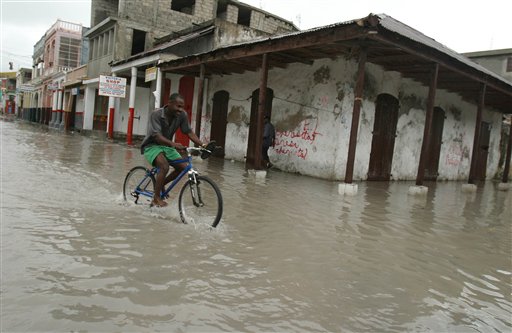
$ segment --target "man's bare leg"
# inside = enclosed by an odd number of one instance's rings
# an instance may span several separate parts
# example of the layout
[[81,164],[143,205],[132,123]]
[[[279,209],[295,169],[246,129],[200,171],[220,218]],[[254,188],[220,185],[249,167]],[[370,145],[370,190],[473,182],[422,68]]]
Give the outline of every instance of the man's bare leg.
[[155,158],[154,162],[155,166],[161,170],[156,174],[155,185],[155,189],[153,198],[152,205],[159,207],[163,207],[167,206],[167,203],[159,197],[164,186],[165,179],[167,174],[169,170],[169,165],[163,153],[161,153]]
[[173,165],[174,169],[165,179],[165,184],[167,184],[177,178],[178,176],[181,172],[187,165],[187,163],[179,163],[181,164],[177,164]]

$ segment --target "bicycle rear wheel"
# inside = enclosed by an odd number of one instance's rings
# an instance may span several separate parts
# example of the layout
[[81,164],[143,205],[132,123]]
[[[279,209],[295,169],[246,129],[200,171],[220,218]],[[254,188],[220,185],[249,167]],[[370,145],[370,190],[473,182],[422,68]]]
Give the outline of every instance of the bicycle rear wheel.
[[150,205],[152,201],[153,193],[154,193],[155,181],[154,177],[146,167],[138,166],[131,169],[126,176],[124,181],[123,190],[123,197],[126,202],[131,202],[140,205]]
[[188,180],[181,189],[179,196],[179,209],[180,217],[183,223],[205,223],[213,227],[216,227],[220,221],[223,211],[223,202],[220,190],[216,184],[210,179],[204,176],[196,176],[196,181]]

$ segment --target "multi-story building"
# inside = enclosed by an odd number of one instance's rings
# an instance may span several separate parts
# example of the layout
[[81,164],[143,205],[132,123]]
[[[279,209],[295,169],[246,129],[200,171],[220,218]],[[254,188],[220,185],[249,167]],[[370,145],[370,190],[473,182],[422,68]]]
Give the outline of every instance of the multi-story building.
[[[272,14],[234,0],[176,0],[168,1],[146,0],[137,1],[113,0],[98,0],[92,2],[91,15],[91,28],[87,35],[90,40],[88,71],[89,80],[84,81],[87,85],[85,99],[84,130],[108,130],[110,137],[115,132],[122,135],[127,134],[127,141],[131,142],[131,135],[145,135],[148,111],[164,102],[171,91],[191,91],[186,97],[186,106],[189,116],[195,101],[193,92],[198,86],[197,78],[178,75],[161,75],[155,67],[161,61],[197,53],[210,51],[218,47],[255,39],[260,37],[298,30],[292,23]],[[100,76],[117,75],[127,81],[125,98],[109,98],[100,94]],[[158,73],[147,80],[137,80],[146,76],[147,68]]]
[[501,76],[508,80],[512,82],[512,48],[507,49],[491,50],[466,53],[462,54],[469,58],[473,61]]
[[15,100],[16,94],[16,72],[2,72],[0,75],[0,81],[1,85],[0,90],[0,109],[2,113],[9,114],[15,114],[16,106]]
[[24,92],[27,83],[31,80],[32,76],[32,70],[29,68],[20,68],[16,74],[16,115],[21,116],[21,111],[25,102],[24,98]]
[[66,72],[80,66],[83,62],[82,51],[83,29],[81,24],[77,24],[61,20],[57,20],[48,30],[42,38],[34,46],[32,81],[26,87],[24,98],[27,102],[27,107],[24,106],[24,118],[33,121],[47,124],[51,127],[62,128],[64,124],[63,109],[63,84]]

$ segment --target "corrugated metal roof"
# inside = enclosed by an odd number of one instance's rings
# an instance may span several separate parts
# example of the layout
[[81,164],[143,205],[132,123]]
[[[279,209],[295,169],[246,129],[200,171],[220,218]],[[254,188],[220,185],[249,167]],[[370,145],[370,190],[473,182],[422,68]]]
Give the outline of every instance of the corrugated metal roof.
[[392,31],[417,42],[435,49],[446,54],[455,59],[477,70],[485,73],[511,86],[512,86],[511,82],[473,61],[467,57],[438,42],[434,39],[429,37],[405,24],[400,22],[393,18],[385,14],[375,15],[380,18],[380,25],[386,29]]
[[284,68],[291,63],[311,64],[315,60],[325,58],[333,59],[341,56],[351,58],[355,57],[361,47],[367,48],[367,61],[380,66],[385,70],[399,72],[402,76],[418,81],[427,86],[430,84],[430,74],[435,63],[439,65],[437,88],[457,93],[464,98],[473,102],[480,92],[484,83],[487,87],[486,94],[486,104],[505,113],[512,113],[512,83],[504,78],[407,25],[400,22],[385,14],[371,14],[366,17],[302,31],[267,37],[217,48],[209,52],[194,54],[159,64],[162,70],[191,75],[199,76],[201,64],[206,64],[206,75],[240,73],[247,71],[258,71],[261,67],[261,55],[269,54],[269,68],[278,67]]

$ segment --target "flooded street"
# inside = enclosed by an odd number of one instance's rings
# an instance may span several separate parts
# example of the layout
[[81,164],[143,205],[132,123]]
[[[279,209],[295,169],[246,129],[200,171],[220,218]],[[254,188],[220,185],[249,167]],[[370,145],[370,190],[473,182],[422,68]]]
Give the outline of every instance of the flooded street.
[[362,182],[355,197],[338,196],[338,183],[271,170],[264,180],[246,174],[243,163],[213,159],[197,162],[197,168],[217,182],[224,196],[224,215],[219,227],[214,231],[180,222],[176,205],[161,209],[126,206],[122,200],[122,186],[125,174],[135,165],[146,165],[138,148],[78,134],[63,133],[21,122],[1,121],[1,299],[1,332],[228,332],[512,332],[512,192],[497,191],[497,184],[490,182],[480,185],[476,194],[462,193],[460,182],[430,183],[428,197],[408,197],[409,182]]

